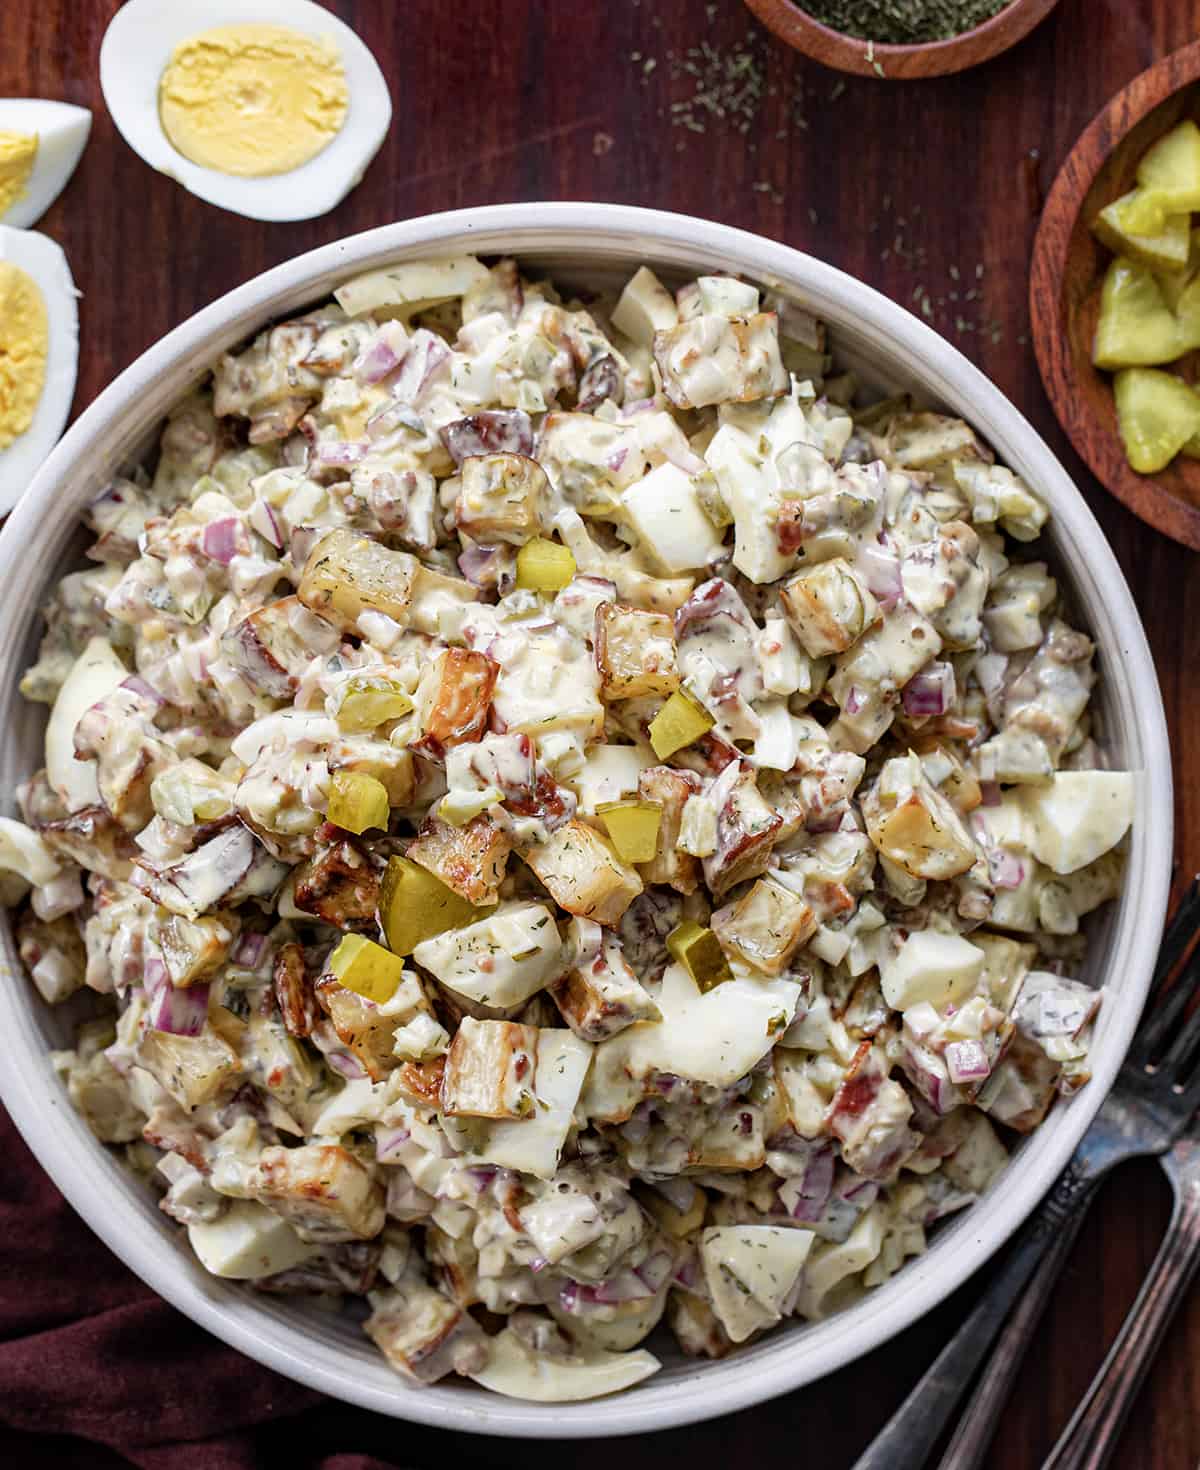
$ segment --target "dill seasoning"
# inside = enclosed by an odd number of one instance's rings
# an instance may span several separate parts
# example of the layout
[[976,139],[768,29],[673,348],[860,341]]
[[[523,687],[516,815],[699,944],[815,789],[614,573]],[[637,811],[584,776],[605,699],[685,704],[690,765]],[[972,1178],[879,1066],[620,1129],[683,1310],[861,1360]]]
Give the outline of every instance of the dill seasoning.
[[802,7],[817,21],[841,33],[882,44],[920,44],[953,38],[989,20],[1006,7],[1010,0],[802,0]]

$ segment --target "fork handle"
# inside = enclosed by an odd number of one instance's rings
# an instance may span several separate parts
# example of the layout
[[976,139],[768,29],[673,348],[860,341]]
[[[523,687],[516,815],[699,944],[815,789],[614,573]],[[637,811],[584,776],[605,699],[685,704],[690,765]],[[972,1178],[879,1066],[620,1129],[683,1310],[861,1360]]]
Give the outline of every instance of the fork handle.
[[1042,1470],[1101,1470],[1113,1455],[1126,1419],[1172,1318],[1200,1264],[1200,1181],[1184,1188],[1152,1267],[1114,1343],[1081,1403],[1045,1462]]
[[1034,1338],[1057,1279],[1063,1271],[1086,1214],[1086,1204],[1063,1224],[1005,1325],[988,1364],[957,1425],[938,1470],[978,1470],[983,1465],[1026,1352]]
[[998,1269],[988,1268],[992,1277],[969,1315],[879,1434],[851,1470],[921,1470],[982,1363],[1014,1303],[1052,1246],[1087,1208],[1102,1175],[1117,1159],[1107,1158],[1101,1163],[1088,1155],[1087,1138]]

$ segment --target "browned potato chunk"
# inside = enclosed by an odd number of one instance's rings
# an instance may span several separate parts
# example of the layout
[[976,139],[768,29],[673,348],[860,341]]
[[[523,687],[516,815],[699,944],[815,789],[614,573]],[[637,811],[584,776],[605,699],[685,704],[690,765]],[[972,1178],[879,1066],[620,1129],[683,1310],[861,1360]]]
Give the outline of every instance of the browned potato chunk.
[[658,694],[668,695],[679,686],[680,676],[677,664],[673,620],[666,614],[642,611],[607,602],[597,606],[595,618],[594,651],[602,698],[606,701]]
[[534,847],[525,854],[525,860],[557,903],[568,912],[604,925],[616,925],[629,905],[643,890],[643,884],[635,869],[623,863],[604,839],[591,827],[577,820],[572,820],[555,831],[546,842]]
[[424,867],[471,904],[486,905],[496,901],[498,888],[505,876],[506,862],[513,845],[510,837],[486,813],[482,813],[464,826],[456,827],[433,815],[428,816],[407,851],[408,858]]
[[281,946],[276,958],[273,981],[274,992],[281,1019],[288,1034],[301,1039],[309,1035],[318,1018],[315,990],[312,980],[308,973],[302,946],[297,943],[287,943]]
[[676,408],[689,409],[729,402],[750,402],[788,392],[790,378],[780,356],[776,313],[756,313],[744,319],[702,314],[654,334],[653,352],[666,396]]
[[455,505],[455,520],[460,529],[477,541],[488,543],[498,540],[521,546],[542,529],[542,515],[550,497],[550,484],[545,471],[537,461],[521,454],[504,452],[468,457],[461,464],[461,487]]
[[423,735],[416,747],[438,757],[449,747],[478,740],[485,730],[499,669],[498,665],[482,652],[450,647],[439,655],[421,678],[416,699]]
[[297,687],[299,676],[315,656],[333,651],[340,641],[340,632],[333,624],[311,612],[297,596],[290,596],[267,603],[233,624],[220,639],[220,651],[224,660],[236,668],[254,689],[273,699],[290,700]]
[[226,960],[238,932],[236,919],[232,922],[209,916],[192,921],[173,914],[163,920],[158,929],[158,939],[171,983],[177,987],[186,987],[205,979]]
[[640,983],[626,960],[620,938],[592,921],[574,918],[569,929],[573,963],[567,973],[551,984],[550,992],[563,1018],[577,1035],[590,1042],[600,1042],[618,1033],[636,1021],[660,1019],[660,1010]]
[[817,919],[811,907],[800,897],[772,879],[760,877],[742,898],[712,914],[711,927],[725,949],[766,974],[777,975],[784,970],[795,951],[811,937],[817,926]]
[[296,907],[342,929],[360,930],[374,927],[381,881],[380,871],[360,849],[348,840],[322,848],[296,870],[293,896]]
[[782,818],[772,810],[758,791],[754,772],[740,761],[731,761],[709,791],[709,798],[717,808],[717,845],[714,853],[703,859],[704,877],[714,897],[719,897],[736,884],[759,874],[765,870],[782,824]]
[[483,1369],[488,1357],[487,1340],[481,1328],[467,1312],[424,1283],[407,1279],[389,1293],[372,1293],[373,1314],[364,1324],[364,1331],[372,1338],[392,1366],[406,1378],[418,1384],[431,1384],[451,1372],[467,1374]]
[[379,612],[402,626],[408,622],[414,576],[419,565],[413,555],[392,551],[358,532],[337,528],[324,536],[312,550],[303,568],[296,595],[305,606],[347,631],[358,632],[358,618],[365,612]]
[[378,1082],[399,1064],[394,1054],[396,1020],[380,1013],[379,1008],[366,998],[342,986],[333,975],[325,975],[316,985],[317,998],[328,1015],[339,1038],[360,1061],[373,1081]]
[[786,617],[809,656],[815,658],[843,652],[851,646],[879,616],[878,605],[859,573],[844,558],[833,558],[794,576],[782,588],[780,594]]
[[935,880],[950,879],[970,869],[981,855],[961,817],[949,800],[928,782],[916,755],[887,760],[875,784],[862,799],[861,805],[869,836],[877,849],[912,876]]
[[287,1220],[302,1238],[319,1245],[373,1237],[382,1230],[385,1217],[385,1191],[365,1166],[342,1146],[310,1144],[295,1148],[272,1146],[262,1151],[252,1179],[252,1195]]
[[196,1036],[177,1035],[157,1030],[146,1030],[135,1050],[137,1064],[147,1070],[187,1113],[214,1100],[241,1071],[241,1063],[235,1049],[210,1026]]
[[684,895],[694,892],[699,883],[700,869],[696,858],[677,849],[683,811],[689,797],[699,789],[699,782],[692,773],[665,766],[656,766],[643,771],[639,777],[638,794],[644,800],[658,802],[661,806],[658,853],[650,862],[637,865],[646,885],[665,883]]
[[531,1116],[536,1104],[533,1089],[539,1032],[533,1027],[507,1021],[477,1019],[467,1016],[462,1020],[449,1048],[441,1088],[441,1110],[448,1115],[514,1119]]

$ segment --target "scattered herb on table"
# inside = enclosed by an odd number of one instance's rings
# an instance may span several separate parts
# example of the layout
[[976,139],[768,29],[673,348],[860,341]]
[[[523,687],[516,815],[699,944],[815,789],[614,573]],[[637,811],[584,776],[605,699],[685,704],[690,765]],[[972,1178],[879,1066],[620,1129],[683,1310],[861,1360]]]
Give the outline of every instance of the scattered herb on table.
[[917,44],[952,38],[976,27],[998,14],[1011,0],[802,0],[802,7],[816,20],[842,33],[882,44]]

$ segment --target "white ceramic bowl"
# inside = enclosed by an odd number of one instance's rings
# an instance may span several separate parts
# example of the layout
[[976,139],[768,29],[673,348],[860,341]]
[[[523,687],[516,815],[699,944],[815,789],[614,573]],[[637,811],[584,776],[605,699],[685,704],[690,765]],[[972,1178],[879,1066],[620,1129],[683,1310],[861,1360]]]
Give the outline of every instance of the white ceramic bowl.
[[780,286],[830,324],[839,356],[880,387],[907,387],[966,418],[1051,504],[1054,561],[1099,649],[1103,680],[1097,701],[1113,762],[1137,772],[1138,796],[1126,888],[1095,926],[1091,978],[1111,989],[1096,1031],[1093,1081],[1029,1139],[997,1188],[938,1232],[930,1250],[849,1311],[817,1325],[792,1324],[723,1362],[699,1364],[668,1353],[663,1372],[623,1395],[594,1403],[542,1406],[503,1399],[456,1382],[416,1390],[402,1383],[354,1324],[211,1277],[193,1260],[179,1231],[77,1118],[51,1068],[48,1052],[67,1041],[64,1018],[41,1005],[20,971],[9,928],[3,931],[0,1092],[32,1149],[68,1199],[111,1249],[159,1293],[205,1328],[265,1364],[339,1398],[391,1415],[462,1431],[530,1437],[603,1436],[643,1432],[717,1416],[810,1382],[876,1347],[928,1311],[985,1262],[1032,1210],[1067,1160],[1115,1076],[1143,1003],[1166,904],[1172,844],[1170,759],[1163,711],[1150,653],[1128,588],[1099,527],[1061,466],[1028,423],[964,357],[913,316],[858,281],[786,247],[720,225],[670,214],[592,204],[511,204],[415,219],[331,244],[260,276],[197,314],[136,360],[86,411],[56,449],[0,535],[0,583],[5,589],[5,635],[0,653],[0,791],[8,793],[41,762],[41,712],[24,704],[15,687],[35,648],[37,613],[47,587],[69,566],[77,514],[113,472],[151,444],[159,420],[222,352],[268,321],[320,300],[345,276],[395,260],[455,252],[511,253],[571,284],[618,281],[643,262],[671,277],[722,268]]

